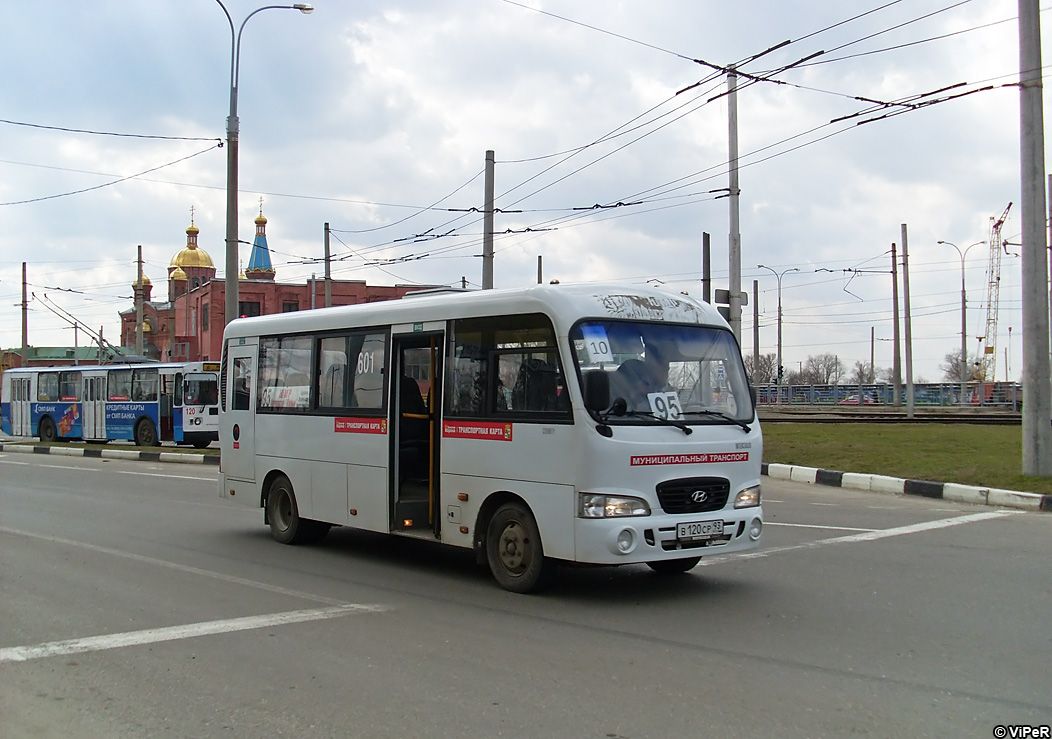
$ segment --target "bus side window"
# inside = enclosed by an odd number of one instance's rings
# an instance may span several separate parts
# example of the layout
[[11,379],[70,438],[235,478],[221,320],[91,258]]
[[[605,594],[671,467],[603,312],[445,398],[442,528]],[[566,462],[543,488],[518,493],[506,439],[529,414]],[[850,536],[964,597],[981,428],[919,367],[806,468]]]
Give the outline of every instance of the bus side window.
[[234,385],[232,410],[251,410],[250,402],[252,385],[251,380],[252,370],[249,358],[236,358],[234,361]]

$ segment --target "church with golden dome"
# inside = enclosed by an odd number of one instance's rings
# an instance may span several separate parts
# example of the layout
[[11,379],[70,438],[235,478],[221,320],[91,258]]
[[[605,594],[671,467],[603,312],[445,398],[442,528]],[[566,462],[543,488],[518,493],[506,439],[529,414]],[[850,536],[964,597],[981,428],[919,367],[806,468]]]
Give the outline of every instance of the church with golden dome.
[[[142,302],[143,355],[161,361],[216,361],[221,358],[222,338],[225,323],[225,277],[217,278],[213,258],[199,244],[200,229],[195,225],[191,210],[191,222],[186,231],[186,243],[172,258],[168,267],[168,301],[153,301],[151,280],[144,273],[141,286]],[[261,202],[259,215],[255,218],[255,233],[248,261],[238,276],[239,317],[321,308],[325,306],[325,286],[323,279],[310,279],[303,283],[284,283],[277,281],[266,234],[267,218],[263,215]],[[400,298],[422,287],[415,285],[371,286],[356,280],[333,280],[331,284],[332,305],[344,305]],[[134,304],[130,309],[121,311],[121,344],[125,347],[137,347],[137,308]],[[131,287],[137,294],[140,290],[137,279],[133,278]],[[222,250],[222,237],[218,247]]]

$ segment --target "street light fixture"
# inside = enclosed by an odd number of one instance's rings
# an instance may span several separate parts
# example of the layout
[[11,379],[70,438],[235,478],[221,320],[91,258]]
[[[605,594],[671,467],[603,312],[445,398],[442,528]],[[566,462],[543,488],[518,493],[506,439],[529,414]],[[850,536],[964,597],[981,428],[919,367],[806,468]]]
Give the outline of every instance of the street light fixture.
[[782,313],[781,290],[781,280],[785,273],[792,271],[799,272],[799,268],[787,268],[780,273],[771,267],[760,264],[756,267],[771,271],[777,277],[777,360],[776,383],[777,392],[776,399],[776,404],[780,404],[781,400],[781,395],[780,390],[782,379]]
[[965,270],[965,259],[968,252],[972,247],[987,243],[983,241],[977,242],[968,246],[962,251],[956,244],[939,239],[938,244],[944,244],[952,246],[959,253],[961,268],[961,342],[960,365],[960,405],[964,404],[967,391],[968,366],[966,348],[966,293]]
[[237,220],[238,198],[238,155],[239,121],[237,113],[237,97],[241,35],[248,20],[259,12],[270,9],[284,9],[297,10],[304,14],[311,14],[314,9],[312,5],[304,3],[289,5],[270,5],[258,8],[246,16],[235,36],[234,23],[222,0],[216,0],[226,16],[230,25],[232,43],[231,50],[230,103],[226,132],[227,160],[227,197],[225,262],[226,276],[225,299],[225,324],[238,316],[239,298],[238,229]]

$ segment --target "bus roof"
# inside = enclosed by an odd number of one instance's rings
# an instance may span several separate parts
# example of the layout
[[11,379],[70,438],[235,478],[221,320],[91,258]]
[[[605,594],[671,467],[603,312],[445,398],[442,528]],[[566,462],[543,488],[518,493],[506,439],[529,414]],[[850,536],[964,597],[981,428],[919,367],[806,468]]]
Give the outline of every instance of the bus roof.
[[614,284],[554,284],[516,288],[416,295],[410,293],[402,299],[236,319],[225,327],[225,338],[231,338],[308,331],[336,330],[351,327],[433,321],[491,315],[542,312],[552,317],[558,333],[565,334],[572,323],[581,318],[652,320],[675,323],[701,324],[729,328],[715,307],[682,294],[672,293],[647,286],[629,286]]

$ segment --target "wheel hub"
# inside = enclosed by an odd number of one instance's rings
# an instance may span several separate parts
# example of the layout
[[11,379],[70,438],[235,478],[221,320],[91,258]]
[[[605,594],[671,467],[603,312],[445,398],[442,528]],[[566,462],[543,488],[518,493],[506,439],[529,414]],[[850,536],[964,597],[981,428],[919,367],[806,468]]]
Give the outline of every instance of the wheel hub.
[[510,523],[501,533],[499,551],[502,564],[508,571],[519,571],[523,569],[524,560],[528,558],[529,550],[528,542],[525,538],[521,527],[515,523]]

